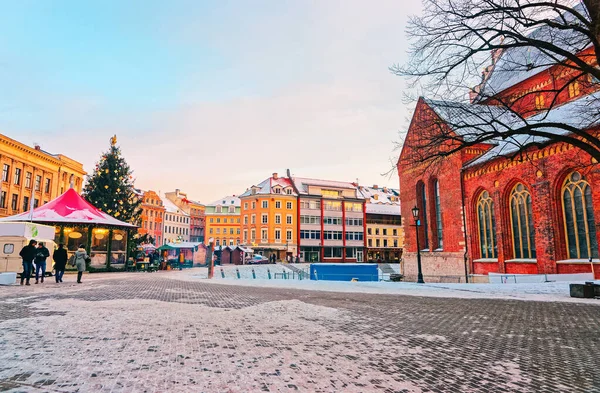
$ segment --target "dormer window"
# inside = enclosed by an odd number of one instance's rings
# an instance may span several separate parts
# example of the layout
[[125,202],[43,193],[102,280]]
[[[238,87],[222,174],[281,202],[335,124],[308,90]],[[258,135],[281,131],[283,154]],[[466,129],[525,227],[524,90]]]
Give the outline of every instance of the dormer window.
[[540,94],[537,94],[535,98],[535,108],[539,110],[544,108],[545,106],[545,99],[544,95]]
[[580,86],[578,82],[576,81],[574,82],[573,82],[568,86],[569,96],[571,98],[578,96],[580,93]]
[[291,188],[287,188],[289,189],[286,189],[286,194],[288,195],[292,195],[293,191]]
[[254,195],[255,195],[257,191],[254,187],[251,191],[251,194]]
[[229,213],[235,213],[235,206],[229,206]]
[[278,188],[274,188],[274,193],[277,194],[281,194],[281,188],[277,187]]
[[216,212],[218,213],[222,213],[222,206],[218,205],[217,207],[216,205]]

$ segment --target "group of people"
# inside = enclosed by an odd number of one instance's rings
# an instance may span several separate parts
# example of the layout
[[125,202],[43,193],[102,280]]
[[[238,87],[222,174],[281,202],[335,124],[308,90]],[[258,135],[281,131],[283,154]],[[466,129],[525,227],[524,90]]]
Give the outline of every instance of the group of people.
[[[38,242],[35,240],[30,240],[28,244],[21,250],[19,255],[22,259],[23,272],[21,274],[20,285],[30,285],[30,279],[35,265],[35,284],[42,283],[43,285],[47,264],[47,260],[50,256],[50,253],[43,242]],[[59,244],[58,248],[53,252],[52,257],[54,261],[55,279],[56,283],[62,283],[66,266],[69,261],[68,254],[63,244]],[[71,258],[71,264],[77,267],[78,274],[77,277],[77,283],[81,283],[82,275],[86,268],[86,262],[89,258],[84,245],[80,245],[78,249]]]

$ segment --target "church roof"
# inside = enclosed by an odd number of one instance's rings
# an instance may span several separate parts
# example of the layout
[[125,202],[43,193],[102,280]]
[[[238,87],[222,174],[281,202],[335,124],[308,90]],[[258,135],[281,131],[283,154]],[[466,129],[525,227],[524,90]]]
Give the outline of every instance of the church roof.
[[[565,58],[554,53],[549,53],[537,47],[529,46],[520,46],[506,49],[500,56],[487,79],[481,88],[480,97],[484,100],[493,96],[555,65]],[[554,28],[547,24],[536,29],[529,34],[528,38],[552,43],[560,48],[572,53],[580,53],[591,45],[589,37],[571,28]],[[582,24],[571,13],[565,12],[562,16],[556,19],[558,26],[576,26]],[[586,9],[581,3],[573,7],[576,12],[587,15]]]
[[19,222],[30,221],[38,223],[82,224],[99,225],[123,227],[136,227],[134,225],[121,221],[101,211],[82,198],[75,190],[71,188],[61,195],[48,203],[41,206],[33,210],[33,217],[30,212],[26,212],[16,215],[0,219],[0,222]]

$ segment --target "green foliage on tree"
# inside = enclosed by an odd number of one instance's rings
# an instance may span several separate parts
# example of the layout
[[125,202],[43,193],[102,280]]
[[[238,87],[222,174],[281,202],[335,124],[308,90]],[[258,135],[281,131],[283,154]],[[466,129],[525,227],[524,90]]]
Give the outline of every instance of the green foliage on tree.
[[97,162],[93,173],[87,176],[87,183],[84,189],[83,194],[84,198],[93,205],[102,211],[118,219],[135,225],[139,224],[142,211],[140,207],[142,201],[134,191],[134,185],[133,172],[121,154],[120,148],[116,146],[116,137],[112,137],[110,149],[102,155],[101,159]]

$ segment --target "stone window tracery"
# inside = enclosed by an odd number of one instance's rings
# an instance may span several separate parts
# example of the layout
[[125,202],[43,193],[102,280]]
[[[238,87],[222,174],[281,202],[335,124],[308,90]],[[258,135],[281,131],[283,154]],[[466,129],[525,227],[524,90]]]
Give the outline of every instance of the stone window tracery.
[[536,259],[536,254],[532,208],[532,202],[531,195],[526,187],[522,183],[518,183],[511,192],[510,197],[510,216],[513,239],[513,257],[517,259]]
[[585,177],[578,172],[573,172],[566,178],[561,191],[565,233],[568,258],[573,259],[579,259],[598,258],[598,247],[596,233],[596,226],[594,217],[591,188]]
[[498,254],[496,236],[496,226],[494,210],[494,203],[488,192],[489,191],[483,191],[479,197],[477,203],[477,213],[479,229],[479,237],[481,258],[486,258],[493,259],[498,258]]

